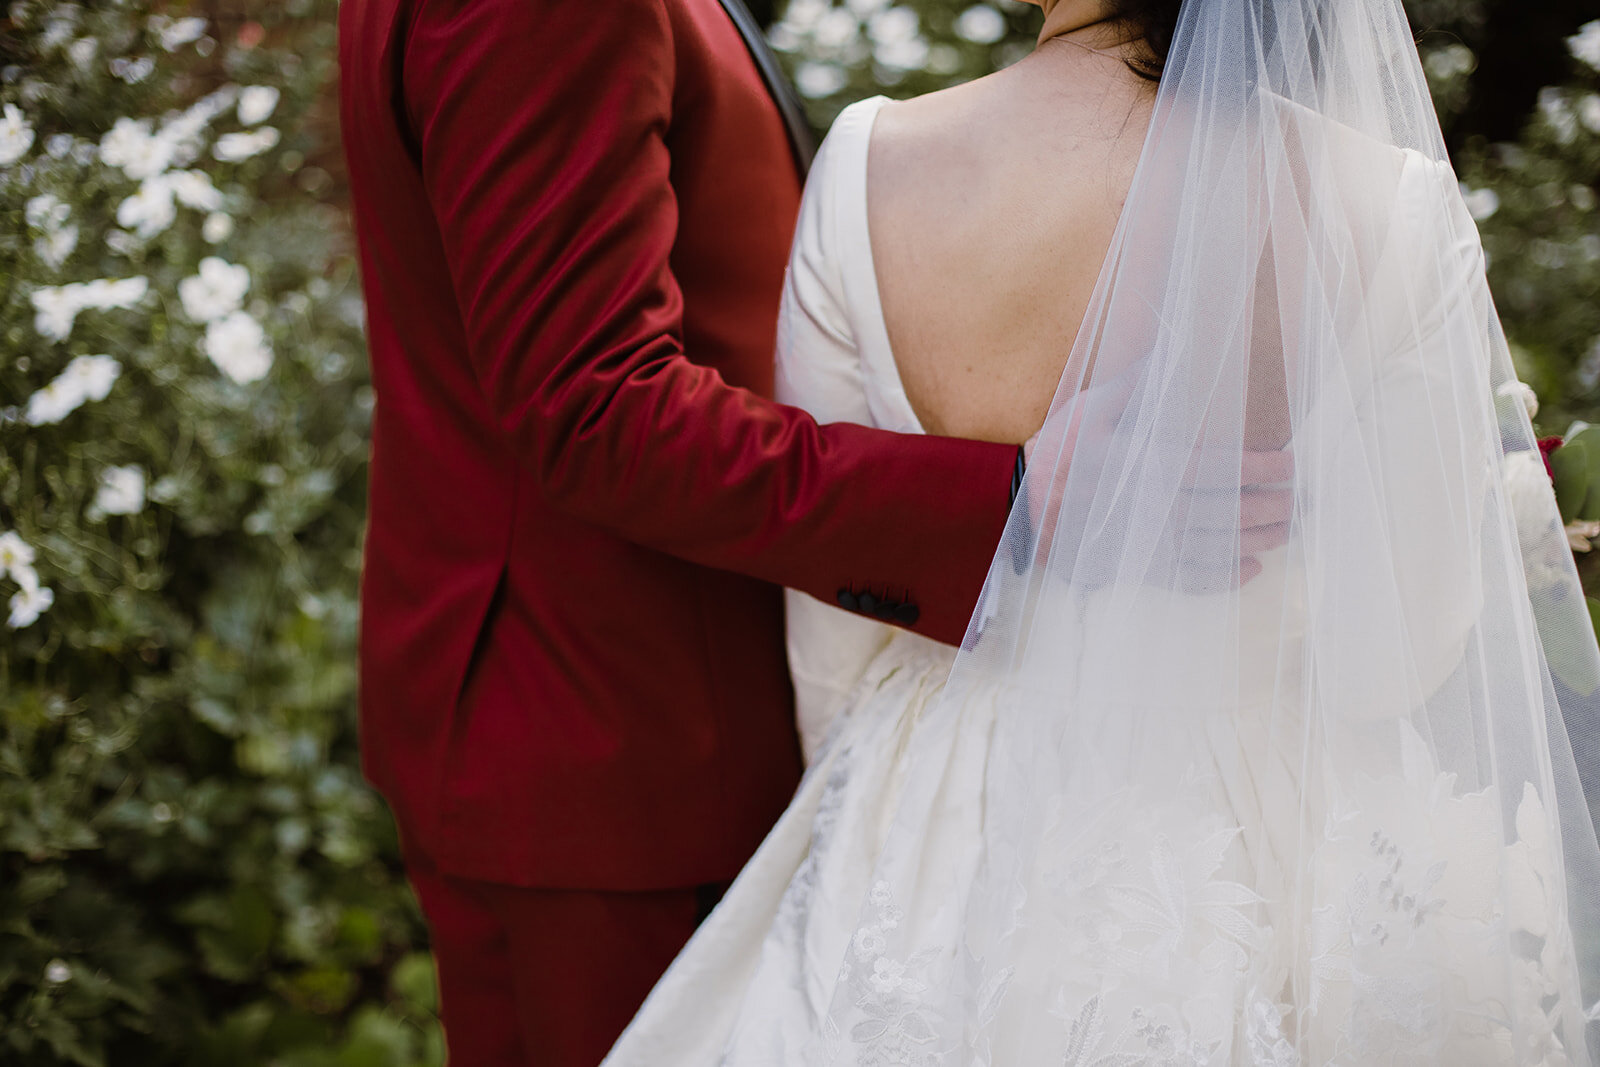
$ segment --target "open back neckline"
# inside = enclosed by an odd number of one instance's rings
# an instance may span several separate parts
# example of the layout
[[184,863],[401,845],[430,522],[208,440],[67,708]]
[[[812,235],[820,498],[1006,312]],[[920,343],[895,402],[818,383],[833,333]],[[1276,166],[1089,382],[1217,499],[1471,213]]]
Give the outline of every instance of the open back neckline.
[[927,433],[909,400],[890,342],[873,252],[867,186],[871,143],[877,116],[890,99],[880,95],[850,105],[837,119],[830,137],[845,136],[849,157],[839,174],[845,188],[838,216],[840,248],[848,242],[860,244],[859,254],[840,257],[844,296],[857,330],[857,346],[868,373],[867,379],[884,387],[880,390],[869,389],[868,401],[878,426],[898,432],[923,434]]

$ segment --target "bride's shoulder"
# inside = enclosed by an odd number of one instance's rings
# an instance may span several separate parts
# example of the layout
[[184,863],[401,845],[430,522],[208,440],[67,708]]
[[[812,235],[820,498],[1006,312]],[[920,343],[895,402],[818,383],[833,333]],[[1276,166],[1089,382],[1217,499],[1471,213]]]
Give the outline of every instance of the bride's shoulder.
[[984,129],[983,114],[992,107],[993,88],[988,77],[904,100],[883,101],[877,112],[871,134],[871,159],[876,173],[901,166],[916,169],[935,167],[942,171],[973,158],[972,146],[975,138]]

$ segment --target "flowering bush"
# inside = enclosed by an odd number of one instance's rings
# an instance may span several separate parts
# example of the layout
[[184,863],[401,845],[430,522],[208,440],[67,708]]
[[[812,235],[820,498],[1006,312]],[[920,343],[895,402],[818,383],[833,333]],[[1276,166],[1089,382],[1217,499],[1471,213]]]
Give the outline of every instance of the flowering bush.
[[147,0],[75,4],[18,0],[0,18],[0,427],[0,592],[8,605],[0,675],[0,1063],[406,1064],[441,1060],[418,915],[399,875],[388,817],[354,769],[354,624],[368,413],[355,266],[313,121],[332,66],[332,0],[262,5],[261,21],[211,22]]

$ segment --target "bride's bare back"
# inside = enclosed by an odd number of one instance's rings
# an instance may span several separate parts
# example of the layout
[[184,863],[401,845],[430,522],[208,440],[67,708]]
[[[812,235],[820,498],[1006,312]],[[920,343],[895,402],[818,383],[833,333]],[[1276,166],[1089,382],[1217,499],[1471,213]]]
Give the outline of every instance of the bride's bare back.
[[912,406],[929,433],[1019,444],[1040,429],[1098,277],[1138,161],[1155,97],[1155,85],[1136,76],[1117,56],[1052,39],[1014,67],[956,88],[884,107],[877,117],[868,156],[868,211],[871,241],[889,337]]

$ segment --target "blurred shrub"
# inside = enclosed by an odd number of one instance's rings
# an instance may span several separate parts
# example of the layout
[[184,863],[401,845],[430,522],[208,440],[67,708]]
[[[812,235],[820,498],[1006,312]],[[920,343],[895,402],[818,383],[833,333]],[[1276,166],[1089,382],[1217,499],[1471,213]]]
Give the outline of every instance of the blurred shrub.
[[323,201],[336,185],[307,113],[320,108],[334,63],[334,3],[318,0],[259,6],[259,21],[187,19],[181,5],[133,0],[79,4],[18,0],[0,18],[0,558],[10,628],[0,655],[0,1063],[382,1065],[441,1061],[430,968],[386,813],[355,770],[353,717],[355,605],[370,393],[365,381],[357,275],[340,208]]

